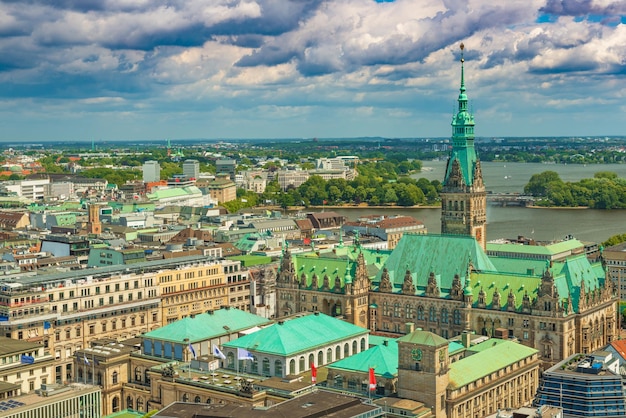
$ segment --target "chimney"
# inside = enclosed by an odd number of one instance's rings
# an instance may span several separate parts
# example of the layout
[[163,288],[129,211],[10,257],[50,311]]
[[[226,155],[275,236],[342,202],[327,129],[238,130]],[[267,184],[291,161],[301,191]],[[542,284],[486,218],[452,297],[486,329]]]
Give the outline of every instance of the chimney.
[[281,325],[281,327],[284,323],[284,321],[280,320],[282,321],[278,321],[278,325]]
[[384,340],[383,343],[384,346],[388,346],[389,344],[388,345],[388,340]]
[[461,341],[463,345],[465,348],[469,348],[470,347],[471,339],[471,333],[467,332],[463,332],[461,335]]
[[409,334],[415,331],[415,327],[414,323],[410,322],[406,322],[408,323],[405,323],[405,333],[408,334]]

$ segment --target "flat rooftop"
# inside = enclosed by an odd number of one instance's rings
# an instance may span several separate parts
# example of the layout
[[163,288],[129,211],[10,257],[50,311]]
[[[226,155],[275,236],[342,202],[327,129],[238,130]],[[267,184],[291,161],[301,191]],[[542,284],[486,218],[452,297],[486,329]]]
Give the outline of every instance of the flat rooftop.
[[316,416],[323,416],[341,418],[348,418],[367,413],[372,417],[383,416],[382,408],[357,397],[321,390],[317,391],[303,395],[270,407],[257,407],[241,406],[230,404],[202,404],[175,402],[166,407],[152,417],[157,418],[224,418],[229,417],[254,418],[258,417],[301,418]]

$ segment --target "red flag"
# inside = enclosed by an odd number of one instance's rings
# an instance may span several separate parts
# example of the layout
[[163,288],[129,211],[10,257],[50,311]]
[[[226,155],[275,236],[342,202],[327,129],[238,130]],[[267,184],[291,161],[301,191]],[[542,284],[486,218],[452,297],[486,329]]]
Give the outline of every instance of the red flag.
[[313,363],[310,364],[311,368],[311,377],[312,383],[316,383],[317,373],[317,369]]
[[369,390],[371,391],[376,390],[376,380],[373,368],[369,368]]

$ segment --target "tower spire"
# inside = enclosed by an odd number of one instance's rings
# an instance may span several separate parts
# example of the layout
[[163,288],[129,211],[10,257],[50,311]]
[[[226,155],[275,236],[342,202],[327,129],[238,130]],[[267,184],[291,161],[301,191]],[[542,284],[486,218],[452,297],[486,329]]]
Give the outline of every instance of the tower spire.
[[441,195],[442,203],[442,234],[461,234],[474,236],[484,248],[485,244],[486,206],[486,194],[479,162],[474,146],[474,116],[469,112],[464,75],[464,44],[460,43],[461,56],[460,61],[461,69],[460,85],[458,99],[458,110],[452,119],[452,148],[446,169]]
[[460,58],[461,66],[461,79],[460,92],[463,93],[465,92],[464,73],[464,44],[462,43],[460,44],[461,54],[461,60]]

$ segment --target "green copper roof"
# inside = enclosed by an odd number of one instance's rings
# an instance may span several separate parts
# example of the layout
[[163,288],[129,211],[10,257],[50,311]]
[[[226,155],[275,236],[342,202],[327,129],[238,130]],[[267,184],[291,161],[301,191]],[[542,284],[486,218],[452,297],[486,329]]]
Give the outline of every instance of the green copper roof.
[[279,322],[255,332],[241,337],[233,341],[225,343],[223,347],[244,348],[254,353],[264,353],[282,356],[286,356],[295,354],[325,345],[329,343],[342,340],[359,335],[367,335],[369,331],[365,329],[321,313],[317,313]]
[[[470,260],[475,270],[483,271],[496,271],[495,267],[474,238],[469,236],[461,236],[405,233],[385,264],[395,291],[400,293],[407,268],[411,273],[413,283],[416,287],[416,294],[423,295],[425,291],[430,273],[435,273],[441,296],[448,294],[455,274],[459,275],[463,287]],[[376,286],[380,285],[381,271],[373,281]]]
[[509,293],[512,291],[515,297],[515,303],[516,309],[521,308],[524,295],[527,292],[531,300],[537,296],[537,289],[541,283],[541,277],[531,276],[510,274],[488,273],[472,274],[471,282],[474,305],[477,306],[480,291],[483,290],[485,294],[486,304],[488,308],[492,307],[493,296],[496,290],[500,293],[500,304],[501,310],[506,309]]
[[372,278],[378,273],[391,251],[383,251],[366,249],[350,246],[327,251],[315,252],[310,252],[299,254],[292,254],[292,260],[297,278],[299,281],[304,273],[306,277],[306,286],[311,288],[313,281],[314,274],[317,278],[317,284],[318,288],[322,288],[324,281],[324,277],[328,275],[330,290],[334,287],[336,278],[338,278],[342,289],[345,285],[347,280],[349,282],[353,280],[356,274],[356,260],[362,252],[366,265],[368,277]]
[[507,243],[495,244],[497,243],[487,243],[487,252],[500,252],[530,255],[547,256],[545,257],[551,256],[576,249],[585,247],[579,240],[573,239],[544,246],[540,245],[527,245]]
[[538,350],[510,341],[490,339],[490,340],[480,343],[487,346],[482,348],[472,347],[472,351],[476,353],[450,364],[449,379],[448,389],[453,390],[457,389],[508,366],[513,364],[536,353]]
[[233,308],[215,310],[212,314],[206,313],[200,314],[193,317],[187,317],[147,333],[143,335],[144,338],[181,343],[187,338],[191,342],[205,341],[219,336],[244,330],[258,326],[266,325],[271,322],[267,319],[248,312]]
[[398,342],[406,342],[414,344],[437,347],[443,345],[448,345],[449,341],[431,332],[421,330],[417,330],[413,332],[397,339]]
[[579,299],[581,286],[584,282],[585,293],[588,294],[600,287],[604,284],[605,276],[604,270],[600,262],[591,264],[584,254],[581,255],[569,257],[565,262],[559,263],[554,263],[551,271],[554,277],[555,285],[561,299],[566,300],[570,294],[571,296],[574,312],[578,312]]
[[468,99],[466,93],[464,78],[464,59],[461,57],[461,76],[460,91],[458,99],[458,113],[453,117],[452,124],[452,142],[453,146],[444,178],[443,184],[446,184],[452,169],[453,161],[458,160],[465,184],[472,185],[474,180],[473,176],[477,157],[474,146],[474,117],[468,110]]
[[369,339],[369,345],[372,346],[379,345],[384,343],[384,341],[395,340],[394,338],[382,336],[374,335],[370,335],[368,341]]
[[392,339],[387,341],[387,345],[384,344],[378,345],[359,353],[335,362],[328,366],[328,368],[337,370],[354,371],[366,373],[369,371],[369,368],[374,368],[375,374],[386,378],[397,377],[398,367],[398,345],[396,341]]

